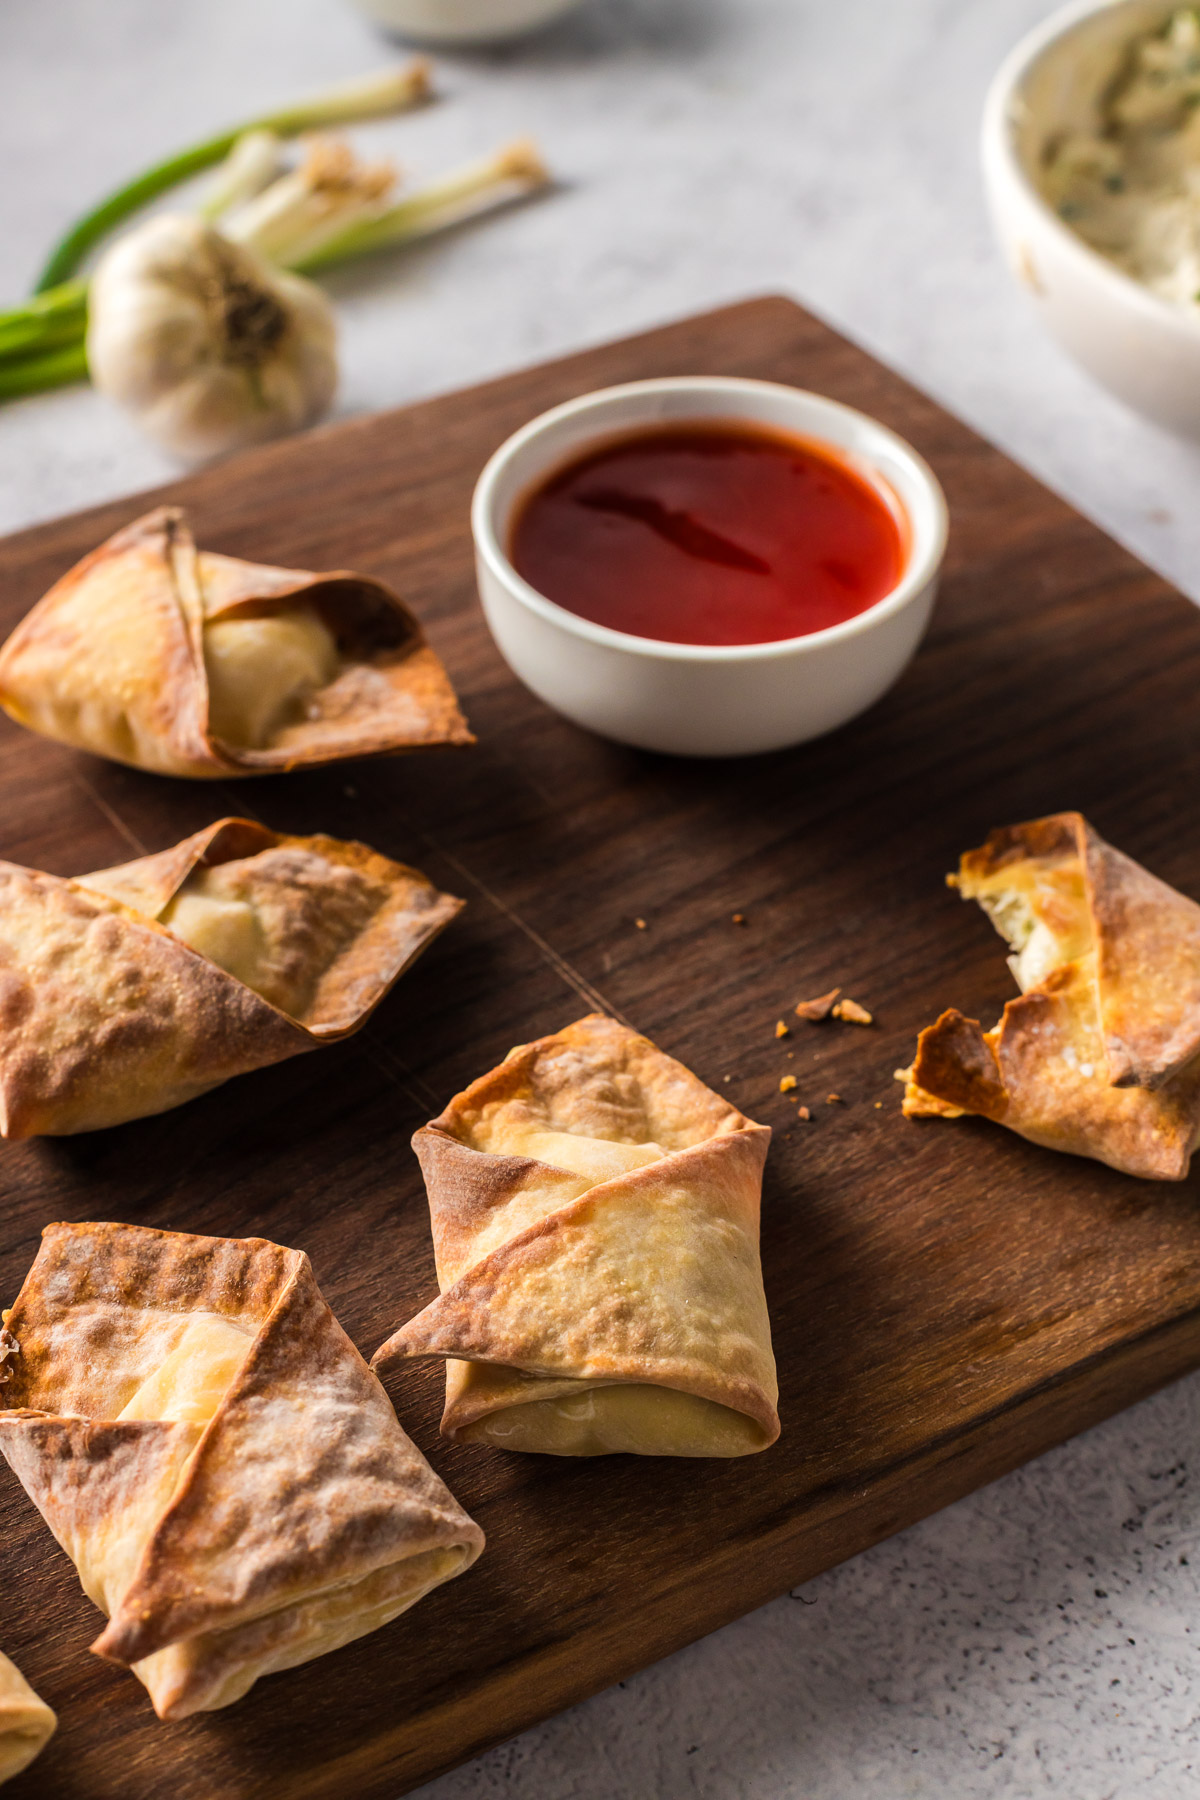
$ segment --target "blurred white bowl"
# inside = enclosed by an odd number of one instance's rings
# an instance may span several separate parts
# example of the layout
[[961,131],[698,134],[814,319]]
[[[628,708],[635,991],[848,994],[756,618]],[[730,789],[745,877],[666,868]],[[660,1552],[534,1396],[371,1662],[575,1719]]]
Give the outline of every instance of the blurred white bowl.
[[[805,390],[750,379],[695,377],[641,381],[592,393],[558,406],[519,430],[491,457],[476,486],[472,512],[479,590],[488,625],[509,667],[546,703],[588,729],[640,748],[692,756],[734,756],[780,749],[834,730],[872,704],[897,680],[923,636],[932,608],[947,532],[945,497],[927,464],[905,441],[869,416]],[[902,513],[907,541],[905,567],[898,585],[874,606],[841,624],[790,640],[735,646],[688,645],[635,636],[588,621],[545,598],[518,574],[508,557],[510,527],[521,500],[553,471],[606,440],[647,427],[716,420],[762,425],[832,447]]]
[[1132,38],[1160,28],[1177,6],[1169,0],[1079,0],[1053,15],[1021,41],[1005,61],[993,81],[985,107],[982,142],[985,179],[995,230],[1013,272],[1030,294],[1046,326],[1063,347],[1099,381],[1130,406],[1177,433],[1200,437],[1200,319],[1157,295],[1096,252],[1060,220],[1038,190],[1036,177],[1049,141],[1064,131],[1090,132],[1097,128],[1100,98],[1117,73]]
[[531,32],[573,9],[581,0],[352,0],[358,10],[376,22],[412,40],[432,46],[447,46],[494,42]]

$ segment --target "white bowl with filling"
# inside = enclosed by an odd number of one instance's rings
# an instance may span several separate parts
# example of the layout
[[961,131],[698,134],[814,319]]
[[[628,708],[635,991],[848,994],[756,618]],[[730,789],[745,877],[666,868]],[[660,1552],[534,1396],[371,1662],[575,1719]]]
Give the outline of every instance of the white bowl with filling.
[[353,0],[358,10],[380,25],[420,44],[448,47],[496,42],[533,32],[572,10],[580,0]]
[[[899,436],[869,416],[814,393],[764,381],[700,376],[641,381],[588,394],[554,408],[521,429],[497,450],[479,477],[471,509],[479,592],[487,623],[509,667],[539,698],[581,726],[634,747],[687,756],[735,756],[779,750],[830,732],[871,706],[894,684],[912,657],[929,623],[947,534],[947,511],[941,488],[925,461]],[[844,622],[799,636],[754,643],[712,644],[666,641],[598,624],[545,597],[517,572],[510,555],[511,534],[521,506],[552,474],[593,449],[643,431],[726,424],[778,433],[838,458],[895,511],[905,545],[899,579],[882,599]]]
[[995,77],[985,108],[981,150],[993,224],[1007,260],[1053,336],[1084,368],[1124,402],[1172,431],[1200,436],[1200,14],[1157,0],[1084,0],[1057,12],[1018,44]]

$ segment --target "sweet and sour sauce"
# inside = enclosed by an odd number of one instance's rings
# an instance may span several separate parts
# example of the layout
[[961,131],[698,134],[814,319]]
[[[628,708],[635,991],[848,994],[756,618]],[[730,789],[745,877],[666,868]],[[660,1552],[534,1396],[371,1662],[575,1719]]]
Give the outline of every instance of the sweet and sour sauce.
[[882,493],[831,448],[764,428],[713,421],[643,430],[602,444],[557,470],[523,501],[514,524],[509,555],[518,573],[545,597],[584,619],[633,635],[685,645],[751,645],[800,637],[843,622],[873,606],[896,586],[904,570],[905,545],[901,519]]

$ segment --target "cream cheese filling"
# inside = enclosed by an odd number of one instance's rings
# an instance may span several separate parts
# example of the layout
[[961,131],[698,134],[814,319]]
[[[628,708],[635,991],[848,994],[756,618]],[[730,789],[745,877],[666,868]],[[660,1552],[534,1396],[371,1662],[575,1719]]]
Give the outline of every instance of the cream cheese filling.
[[134,1508],[91,1520],[72,1534],[67,1547],[77,1567],[85,1593],[111,1617],[133,1579],[153,1523],[174,1492],[206,1424],[212,1418],[252,1349],[254,1333],[223,1315],[199,1312],[177,1315],[177,1326],[168,1333],[163,1359],[150,1369],[117,1416],[118,1421],[150,1421],[178,1427],[171,1456],[161,1465],[155,1483],[145,1489]]
[[262,980],[262,966],[267,944],[256,909],[249,902],[212,892],[213,869],[195,869],[161,914],[159,921],[190,947],[257,991]]
[[161,1364],[143,1382],[118,1415],[118,1419],[208,1424],[250,1353],[254,1339],[253,1334],[222,1315],[199,1313],[192,1315],[180,1339]]
[[957,883],[964,898],[976,900],[1010,948],[1009,966],[1023,994],[1042,983],[1050,974],[1088,953],[1092,947],[1092,928],[1083,875],[1077,864],[1057,866],[1015,865],[983,881],[963,880]]
[[340,665],[334,636],[313,607],[300,604],[292,609],[257,617],[218,618],[203,625],[203,646],[209,693],[209,729],[214,736],[241,748],[264,748],[281,728],[301,717],[312,694],[332,681]]

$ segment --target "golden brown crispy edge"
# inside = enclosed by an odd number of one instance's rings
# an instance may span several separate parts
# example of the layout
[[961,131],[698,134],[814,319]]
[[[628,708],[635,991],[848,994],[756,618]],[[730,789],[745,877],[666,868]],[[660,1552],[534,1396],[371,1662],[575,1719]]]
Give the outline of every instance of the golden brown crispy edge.
[[1082,815],[1077,812],[1063,812],[1036,820],[994,829],[982,846],[964,853],[960,860],[959,880],[966,878],[986,879],[1010,864],[1027,860],[1059,860],[1075,855],[1083,859],[1085,836],[1088,828]]
[[[586,1131],[611,1123],[611,1074],[634,1072],[648,1108],[647,1129],[654,1139],[690,1138],[669,1157],[672,1182],[701,1178],[734,1193],[754,1191],[756,1211],[771,1129],[750,1120],[649,1039],[602,1014],[593,1014],[531,1044],[518,1047],[500,1064],[461,1093],[412,1139],[425,1176],[439,1273],[450,1275],[439,1298],[391,1336],[374,1354],[372,1367],[411,1355],[472,1356],[494,1365],[524,1366],[511,1345],[497,1341],[488,1310],[489,1295],[516,1273],[556,1258],[609,1188],[654,1190],[664,1173],[661,1161],[580,1191],[580,1178],[534,1158],[483,1152],[465,1141],[472,1118],[494,1104],[547,1092],[553,1102],[574,1104],[578,1129]],[[711,1370],[684,1359],[658,1356],[652,1376],[632,1339],[589,1370],[588,1380],[631,1381],[651,1379],[735,1408],[760,1424],[768,1444],[780,1434],[777,1408],[760,1383],[725,1372],[715,1381]],[[524,1198],[537,1216],[491,1252],[471,1261],[478,1233],[494,1212]],[[453,1411],[453,1435],[476,1415],[460,1402]]]
[[1086,829],[1086,873],[1098,955],[1097,979],[1110,1075],[1114,1085],[1160,1087],[1200,1054],[1200,906]]
[[0,1654],[0,1783],[5,1782],[26,1768],[38,1756],[57,1727],[57,1716],[32,1688],[16,1665],[6,1655]]
[[359,842],[315,834],[303,837],[277,833],[253,821],[231,817],[219,821],[165,851],[76,878],[77,885],[108,895],[152,917],[161,912],[198,866],[217,866],[279,847],[310,851],[337,866],[357,871],[386,895],[365,929],[359,932],[324,974],[312,1005],[296,1025],[324,1043],[357,1031],[397,980],[463,909],[465,901],[437,889],[421,871],[388,858]]
[[[289,838],[246,820],[226,819],[163,852],[71,881],[0,862],[0,1135],[11,1138],[74,1133],[169,1109],[233,1077],[354,1033],[398,980],[461,909],[463,902],[434,888],[423,875],[360,844],[322,837]],[[384,898],[324,974],[303,1020],[293,1019],[138,909],[160,910],[201,862],[219,863],[279,845],[305,848],[368,875]]]
[[[565,1096],[582,1126],[605,1125],[612,1104],[605,1096],[607,1067],[634,1076],[640,1091],[660,1111],[669,1111],[674,1119],[686,1119],[686,1130],[705,1137],[751,1123],[683,1064],[662,1051],[650,1039],[605,1014],[593,1013],[526,1045],[516,1046],[502,1062],[459,1093],[431,1124],[460,1137],[472,1115],[491,1105],[529,1093],[552,1103]],[[647,1114],[653,1136],[664,1122]]]
[[[402,1430],[384,1390],[338,1323],[317,1287],[307,1257],[302,1257],[200,1444],[146,1552],[134,1583],[95,1647],[97,1653],[130,1663],[179,1638],[263,1615],[269,1602],[334,1587],[404,1557],[457,1544],[472,1562],[483,1548],[483,1534],[452,1497]],[[268,1464],[261,1454],[263,1442],[291,1446],[290,1456]]]
[[0,863],[0,1135],[13,1139],[95,1130],[179,1105],[230,1078],[315,1047],[317,1039],[250,989],[158,925],[104,895],[37,871]]
[[246,1324],[263,1322],[304,1259],[301,1253],[259,1238],[229,1239],[104,1222],[52,1223],[43,1229],[38,1253],[13,1304],[4,1315],[7,1330],[20,1349],[9,1356],[9,1380],[0,1391],[2,1406],[113,1420],[146,1376],[130,1365],[131,1344],[122,1336],[122,1323],[112,1309],[210,1312]]
[[[1007,1097],[994,1052],[980,1024],[951,1007],[919,1034],[916,1056],[909,1077],[910,1087],[949,1106],[1002,1122],[1007,1107]],[[905,1110],[910,1116],[920,1116],[921,1107],[906,1095]]]
[[1114,1085],[1157,1087],[1182,1070],[1200,1051],[1200,906],[1106,842],[1079,812],[1067,812],[993,831],[982,847],[964,854],[955,885],[969,889],[974,880],[986,881],[1013,862],[1077,860],[1084,875],[1097,958],[1097,987],[1110,1078]]
[[[196,552],[184,515],[178,508],[161,507],[123,527],[64,574],[33,607],[0,648],[0,704],[19,723],[36,730],[38,701],[45,692],[63,691],[84,710],[108,677],[99,678],[96,665],[112,666],[130,701],[128,712],[133,732],[118,760],[164,772],[233,773],[214,756],[206,732],[207,697],[203,676],[202,613],[198,592],[181,593],[179,574],[194,565]],[[87,733],[45,729],[88,750]]]
[[[74,661],[84,667],[115,654],[131,692],[144,740],[158,739],[163,754],[149,757],[133,740],[120,761],[204,779],[282,771],[355,757],[385,755],[438,744],[474,743],[445,669],[409,607],[381,581],[346,570],[327,573],[282,569],[198,550],[182,508],[160,507],[122,529],[68,571],[33,608],[0,649],[0,702],[18,722],[33,726],[31,698],[61,677],[64,665]],[[314,606],[334,633],[344,664],[336,679],[313,697],[312,716],[287,727],[270,747],[251,749],[218,741],[209,732],[203,628],[207,618],[262,616],[298,599]],[[92,750],[82,736],[68,739]]]
[[[487,1253],[375,1353],[373,1367],[411,1355],[465,1359],[554,1379],[574,1372],[561,1366],[555,1321],[542,1336],[544,1358],[528,1340],[519,1346],[495,1326],[494,1303],[507,1289],[543,1269],[551,1283],[563,1259],[580,1255],[590,1217],[611,1190],[653,1197],[663,1178],[663,1164],[655,1163],[591,1188]],[[684,1354],[644,1331],[628,1305],[614,1305],[611,1295],[603,1311],[608,1342],[592,1341],[581,1378],[597,1383],[646,1382],[687,1392],[743,1413],[762,1427],[766,1447],[780,1435],[777,1406],[759,1380]],[[713,1138],[670,1157],[671,1185],[700,1180],[731,1192],[760,1184],[771,1131],[748,1122],[746,1129]],[[493,1406],[490,1397],[476,1408],[460,1404],[453,1415],[456,1432]],[[583,1316],[573,1321],[575,1338],[588,1335]]]
[[[528,1096],[554,1104],[565,1089],[580,1128],[604,1137],[614,1115],[605,1095],[608,1068],[634,1077],[641,1093],[654,1096],[699,1139],[741,1130],[766,1131],[718,1096],[694,1073],[641,1034],[604,1014],[593,1013],[526,1045],[516,1046],[503,1061],[452,1098],[441,1114],[417,1131],[412,1141],[431,1193],[431,1223],[439,1269],[457,1269],[474,1238],[477,1226],[519,1191],[537,1185],[551,1198],[564,1187],[564,1172],[529,1157],[485,1154],[469,1144],[471,1120],[491,1107]],[[647,1119],[649,1136],[661,1142],[662,1119]],[[562,1200],[573,1199],[580,1183],[568,1174]]]
[[[9,1459],[35,1479],[47,1432],[73,1432],[69,1447],[97,1477],[93,1504],[89,1481],[73,1480],[73,1504],[83,1529],[100,1526],[115,1495],[111,1476],[138,1484],[146,1478],[145,1455],[171,1458],[173,1426],[92,1419],[93,1409],[125,1401],[143,1377],[137,1361],[139,1315],[151,1310],[213,1312],[257,1326],[253,1348],[201,1436],[144,1549],[137,1572],[92,1649],[111,1660],[132,1664],[171,1643],[237,1624],[430,1548],[461,1547],[466,1567],[483,1549],[483,1536],[403,1432],[384,1391],[332,1314],[304,1254],[261,1240],[208,1238],[108,1223],[50,1226],[7,1322],[19,1346],[5,1403],[37,1401],[40,1409],[0,1413],[0,1436]],[[69,1401],[84,1417],[60,1417]]]
[[978,1023],[951,1009],[921,1034],[905,1094],[904,1111],[908,1118],[973,1113],[1000,1123],[1033,1142],[1062,1152],[1091,1157],[1142,1179],[1184,1180],[1200,1130],[1200,1071],[1195,1064],[1156,1089],[1115,1088],[1061,1054],[1072,1041],[1073,984],[1081,978],[1070,965],[1043,986],[1008,1002],[998,1026],[985,1034]]

